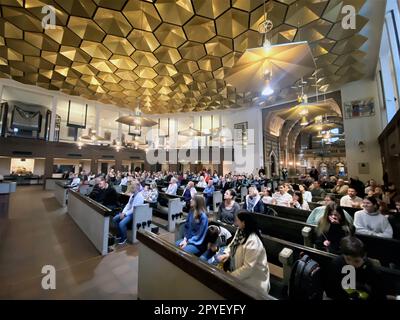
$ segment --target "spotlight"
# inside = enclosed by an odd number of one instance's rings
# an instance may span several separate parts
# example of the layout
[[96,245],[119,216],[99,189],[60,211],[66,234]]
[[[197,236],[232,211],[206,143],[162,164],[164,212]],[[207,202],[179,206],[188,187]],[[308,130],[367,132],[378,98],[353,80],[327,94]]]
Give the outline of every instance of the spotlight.
[[270,87],[272,86],[268,85],[263,89],[262,94],[264,96],[268,96],[273,94],[274,92],[274,90]]

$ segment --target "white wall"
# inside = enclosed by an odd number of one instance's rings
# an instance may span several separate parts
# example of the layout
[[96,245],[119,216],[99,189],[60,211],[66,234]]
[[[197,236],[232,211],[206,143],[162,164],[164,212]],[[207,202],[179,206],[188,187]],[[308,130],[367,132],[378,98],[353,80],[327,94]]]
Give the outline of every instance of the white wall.
[[11,158],[4,158],[0,157],[0,175],[4,175],[2,176],[8,175],[10,174],[11,160]]
[[[343,86],[341,91],[343,103],[355,100],[371,97],[375,98],[375,116],[369,117],[363,117],[348,119],[344,119],[344,128],[346,136],[346,156],[349,176],[358,176],[363,181],[373,178],[382,183],[383,172],[381,158],[380,147],[378,141],[378,137],[382,130],[381,123],[382,112],[378,97],[376,82],[373,80],[362,80],[350,83]],[[370,174],[361,174],[359,171],[359,163],[369,164]],[[361,152],[359,145],[360,140],[365,144],[364,152]]]

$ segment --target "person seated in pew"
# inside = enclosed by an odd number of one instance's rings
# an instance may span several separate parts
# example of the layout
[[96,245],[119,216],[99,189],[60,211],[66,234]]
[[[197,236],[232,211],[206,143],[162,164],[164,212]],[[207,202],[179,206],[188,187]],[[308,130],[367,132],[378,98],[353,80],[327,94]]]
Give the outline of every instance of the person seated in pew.
[[220,226],[212,225],[208,227],[206,236],[204,242],[207,249],[200,257],[200,260],[207,262],[214,265],[218,265],[219,262],[217,257],[214,256],[220,251],[222,253],[232,236],[232,234],[225,228]]
[[194,182],[193,181],[189,181],[183,192],[182,196],[185,203],[185,210],[188,211],[189,211],[190,207],[190,203],[191,201],[197,193],[197,192],[194,186]]
[[206,207],[209,212],[211,207],[213,207],[213,194],[215,190],[212,179],[210,179],[206,188],[204,189],[203,194],[205,198],[206,202]]
[[357,196],[357,192],[354,187],[350,186],[347,191],[347,195],[342,197],[340,200],[340,206],[345,207],[361,208],[361,206],[363,201],[364,200],[358,197]]
[[293,199],[290,204],[291,204],[291,207],[303,210],[310,210],[308,203],[303,198],[301,191],[295,191],[293,197]]
[[248,211],[251,212],[264,213],[264,206],[260,196],[256,187],[252,186],[248,189],[248,194],[245,198],[244,204],[243,205],[243,209]]
[[233,225],[235,220],[234,220],[236,215],[240,210],[240,205],[235,201],[237,194],[235,190],[233,189],[228,189],[224,194],[224,200],[220,205],[218,211],[218,219],[221,221],[230,225]]
[[127,229],[128,225],[132,223],[133,219],[133,215],[136,207],[144,204],[144,200],[142,192],[140,190],[140,184],[135,181],[131,183],[133,192],[129,199],[128,203],[127,203],[122,212],[121,212],[114,217],[113,220],[114,225],[116,225],[118,230],[118,235],[117,239],[119,240],[118,244],[122,244],[126,243],[127,239]]
[[330,203],[332,204],[327,205],[323,217],[319,220],[316,232],[317,237],[315,241],[315,245],[317,249],[335,254],[339,254],[340,242],[343,237],[349,236],[353,234],[353,226],[346,220],[343,209],[335,203]]
[[108,208],[112,210],[116,209],[119,206],[118,201],[118,195],[114,187],[109,184],[102,176],[101,178],[100,176],[98,185],[101,191],[100,192],[98,196],[96,201],[100,203]]
[[[326,195],[323,202],[323,206],[317,207],[313,210],[312,211],[308,217],[306,223],[308,224],[317,226],[319,222],[319,221],[323,216],[325,214],[326,206],[330,204],[334,204],[335,202],[335,195],[333,194],[329,194],[327,195]],[[344,214],[347,221],[350,225],[353,225],[353,219],[344,209]]]
[[286,189],[284,184],[280,184],[278,187],[278,192],[274,193],[272,197],[273,199],[272,204],[275,205],[281,206],[290,207],[290,203],[293,199],[291,195],[287,193],[287,189]]
[[233,276],[252,286],[263,294],[268,294],[270,289],[270,275],[267,257],[258,226],[252,214],[245,211],[240,211],[235,218],[235,224],[238,228],[233,239],[225,250],[223,254],[218,257],[218,261],[224,263],[224,269],[230,273]]
[[97,177],[94,179],[94,183],[95,183],[92,190],[88,196],[93,200],[97,202],[101,202],[102,190],[99,185],[101,179],[105,179],[102,177]]
[[261,198],[262,196],[262,201],[264,205],[267,205],[272,204],[273,200],[272,196],[271,195],[271,191],[267,188],[269,187],[263,186],[262,188],[262,192],[260,194]]
[[313,198],[315,197],[320,198],[320,197],[324,197],[326,194],[325,190],[320,187],[320,185],[319,181],[314,181],[312,185],[312,189],[310,188],[311,191],[310,191]]
[[198,183],[197,182],[197,187],[204,188],[208,187],[207,186],[207,182],[205,180],[204,176],[200,176],[200,179]]
[[128,179],[127,175],[123,174],[120,181],[121,191],[123,193],[127,191]]
[[176,241],[176,245],[182,249],[186,252],[199,256],[203,253],[206,249],[204,242],[208,227],[208,219],[206,214],[205,201],[203,196],[199,195],[195,195],[191,202],[191,209],[187,217],[185,225],[184,238]]
[[175,195],[176,195],[177,189],[178,189],[177,180],[176,178],[172,177],[170,180],[170,182],[168,187],[166,191],[165,192],[166,194]]
[[[381,274],[367,257],[364,245],[361,240],[353,236],[349,236],[342,239],[340,245],[341,255],[334,259],[328,270],[324,271],[324,285],[325,291],[328,297],[334,300],[386,300],[384,284]],[[344,266],[350,266],[354,267],[355,275],[355,288],[343,288],[343,279],[348,273],[343,273]]]
[[153,181],[150,185],[149,189],[145,197],[145,201],[151,204],[149,205],[152,206],[152,204],[156,204],[158,199],[158,193],[157,184],[154,182]]
[[347,191],[349,187],[346,185],[343,179],[338,179],[337,182],[336,186],[332,189],[332,193],[338,194],[343,196],[347,194]]
[[375,197],[366,197],[363,201],[363,210],[356,212],[354,218],[354,226],[356,229],[356,234],[362,234],[379,237],[388,238],[393,238],[393,230],[387,218],[382,214],[378,211],[379,207],[379,203]]
[[389,223],[391,224],[393,231],[393,238],[399,240],[400,240],[400,196],[399,196],[394,199],[395,205],[395,209],[390,210],[390,214],[388,217]]
[[69,188],[74,191],[78,191],[81,183],[81,179],[79,178],[78,174],[74,173],[76,174],[73,174],[73,178],[71,183],[67,185],[67,188]]
[[303,198],[307,203],[312,202],[312,195],[310,191],[308,191],[308,189],[304,184],[300,184],[299,187],[299,189],[303,196]]

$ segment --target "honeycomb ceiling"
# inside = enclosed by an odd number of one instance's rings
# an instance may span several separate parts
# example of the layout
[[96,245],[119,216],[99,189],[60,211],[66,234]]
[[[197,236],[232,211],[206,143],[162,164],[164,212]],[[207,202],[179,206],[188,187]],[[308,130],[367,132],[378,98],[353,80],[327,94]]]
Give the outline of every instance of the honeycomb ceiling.
[[[264,16],[264,0],[84,0],[0,0],[0,76],[49,89],[123,107],[133,108],[138,98],[141,103],[143,112],[151,114],[227,109],[241,107],[260,99],[260,92],[238,92],[224,81],[225,75],[247,48],[260,47],[263,36],[256,31]],[[271,35],[272,44],[277,44],[298,41],[309,41],[317,66],[318,88],[322,90],[364,77],[364,60],[366,54],[360,49],[368,39],[358,33],[367,24],[368,19],[358,15],[356,30],[345,30],[341,29],[341,7],[350,3],[359,12],[366,0],[280,0],[267,3],[270,18],[274,25]],[[56,10],[56,28],[43,30],[41,22],[43,17],[42,8],[46,5],[52,5]],[[280,88],[270,100],[275,101],[296,93],[296,88],[292,86],[288,88]],[[308,89],[314,90],[311,81]]]

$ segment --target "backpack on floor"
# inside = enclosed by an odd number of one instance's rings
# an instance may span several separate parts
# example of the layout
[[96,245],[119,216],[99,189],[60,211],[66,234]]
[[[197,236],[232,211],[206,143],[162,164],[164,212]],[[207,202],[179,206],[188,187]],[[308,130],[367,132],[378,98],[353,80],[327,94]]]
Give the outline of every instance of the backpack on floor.
[[315,261],[311,259],[308,255],[303,255],[300,259],[295,262],[290,278],[289,287],[289,300],[299,300],[303,301],[310,300],[322,300],[323,296],[323,291],[321,274],[321,270],[319,264]]

